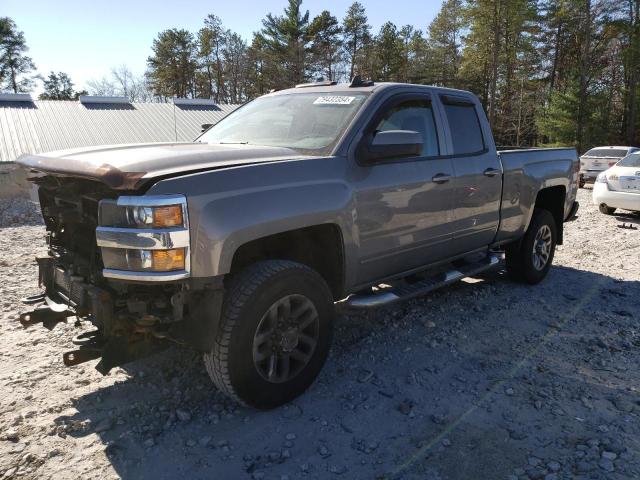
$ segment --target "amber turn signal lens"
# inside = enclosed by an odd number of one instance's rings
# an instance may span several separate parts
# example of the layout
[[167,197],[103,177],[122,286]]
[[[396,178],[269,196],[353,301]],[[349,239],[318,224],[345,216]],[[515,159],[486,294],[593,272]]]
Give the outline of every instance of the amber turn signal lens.
[[183,226],[183,222],[182,207],[179,205],[171,205],[173,206],[159,207],[155,207],[153,210],[153,227],[160,228],[179,226]]
[[164,250],[152,250],[153,264],[153,271],[162,271],[185,270],[185,250],[183,247],[178,249]]

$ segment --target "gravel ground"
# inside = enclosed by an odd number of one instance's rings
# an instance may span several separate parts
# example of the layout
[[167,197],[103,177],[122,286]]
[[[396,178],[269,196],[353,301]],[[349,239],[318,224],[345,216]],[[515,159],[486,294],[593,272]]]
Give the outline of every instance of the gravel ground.
[[[545,281],[535,288],[514,284],[499,270],[394,308],[340,317],[330,358],[318,381],[304,396],[288,406],[266,413],[238,407],[213,389],[197,354],[176,348],[101,377],[91,363],[65,369],[60,353],[71,348],[70,339],[80,328],[71,323],[58,325],[51,333],[40,326],[25,330],[15,320],[21,297],[37,292],[34,254],[43,250],[44,230],[23,205],[18,208],[28,225],[13,226],[16,220],[2,221],[0,269],[2,313],[0,328],[0,478],[124,478],[321,479],[325,478],[482,479],[640,479],[640,330],[640,230],[617,229],[621,219],[600,214],[590,202],[590,190],[580,190],[580,219],[567,225],[565,243],[557,252],[554,267]],[[640,225],[638,215],[623,219]]]

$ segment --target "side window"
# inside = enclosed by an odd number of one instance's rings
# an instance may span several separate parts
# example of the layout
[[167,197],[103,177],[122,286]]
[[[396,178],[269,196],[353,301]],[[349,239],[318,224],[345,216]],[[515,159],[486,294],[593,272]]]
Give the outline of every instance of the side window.
[[452,139],[454,155],[460,155],[480,153],[485,149],[485,145],[482,133],[481,125],[474,104],[461,102],[443,100],[444,107]]
[[408,130],[415,131],[421,134],[424,142],[421,156],[439,156],[439,150],[437,133],[431,103],[423,100],[410,100],[402,103],[388,110],[377,126],[375,131],[402,130]]

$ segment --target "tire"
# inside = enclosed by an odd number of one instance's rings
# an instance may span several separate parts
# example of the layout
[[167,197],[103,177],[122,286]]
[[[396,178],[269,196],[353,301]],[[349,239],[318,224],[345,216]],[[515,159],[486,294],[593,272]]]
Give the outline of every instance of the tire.
[[[506,249],[506,264],[508,273],[512,279],[530,284],[537,284],[545,278],[552,264],[557,240],[557,230],[554,217],[549,211],[541,209],[535,209],[529,226],[522,239],[518,242],[508,245]],[[534,245],[538,251],[534,254]],[[548,238],[548,242],[543,241]],[[546,256],[546,260],[542,261]]]
[[599,207],[599,211],[604,214],[608,215],[612,215],[615,213],[616,209],[615,207],[609,207],[605,204],[600,204]]
[[584,175],[580,175],[578,185],[579,188],[584,188],[586,182],[583,176]]
[[260,261],[248,267],[231,280],[226,296],[216,340],[211,352],[204,354],[204,364],[216,387],[243,405],[261,409],[268,409],[280,406],[298,397],[313,383],[325,363],[331,343],[334,312],[332,295],[325,281],[313,270],[301,264],[283,260]]

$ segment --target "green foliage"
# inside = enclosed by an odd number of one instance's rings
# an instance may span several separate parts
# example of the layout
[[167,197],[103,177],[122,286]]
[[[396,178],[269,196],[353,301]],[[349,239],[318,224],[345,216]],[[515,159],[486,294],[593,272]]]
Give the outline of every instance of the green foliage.
[[34,79],[30,74],[35,68],[34,64],[31,58],[26,55],[28,49],[23,32],[19,31],[14,21],[7,17],[0,17],[0,91],[5,90],[11,91],[14,93],[27,92],[31,90],[34,83]]
[[381,28],[375,39],[375,78],[380,81],[399,81],[401,66],[402,66],[403,44],[401,37],[395,25],[391,22],[386,22]]
[[265,51],[268,59],[275,63],[278,72],[279,84],[274,83],[273,88],[290,87],[308,80],[309,44],[309,11],[302,12],[302,0],[289,0],[283,16],[275,16],[269,13],[263,21],[263,28],[261,33],[264,39]]
[[73,87],[73,83],[70,77],[66,73],[62,72],[56,73],[52,71],[47,78],[43,80],[44,91],[39,96],[39,100],[77,100],[80,95],[86,94],[86,91],[76,92]]
[[[444,0],[440,11],[425,32],[410,25],[399,27],[388,21],[373,35],[364,5],[356,1],[349,6],[341,22],[326,9],[312,19],[300,0],[288,0],[281,15],[268,14],[249,43],[225,27],[218,16],[209,14],[196,34],[177,28],[161,31],[154,40],[145,80],[138,81],[128,72],[114,70],[113,79],[90,84],[93,91],[120,92],[131,97],[148,98],[149,88],[158,100],[174,96],[212,98],[219,102],[239,103],[271,91],[319,78],[344,81],[357,74],[375,81],[398,81],[467,89],[477,94],[486,110],[498,144],[509,145],[572,144],[582,151],[596,144],[640,144],[638,125],[640,105],[640,0]],[[0,17],[0,89],[18,92],[27,91],[33,86],[33,67],[23,34],[9,17]],[[45,81],[44,98],[73,99],[77,94],[65,73],[51,73]]]
[[363,74],[367,69],[368,57],[368,48],[371,42],[371,28],[363,5],[356,1],[349,8],[342,22],[344,53],[348,63],[348,78],[351,79],[356,74]]
[[188,32],[173,30],[161,33],[154,43],[154,55],[149,61],[149,73],[157,96],[181,95],[210,97],[220,101],[243,101],[274,89],[286,88],[318,77],[346,81],[356,74],[377,81],[399,81],[468,89],[477,94],[485,108],[498,143],[505,145],[572,144],[583,150],[595,144],[637,143],[640,78],[640,0],[449,0],[444,0],[440,11],[424,33],[410,24],[399,27],[390,22],[383,24],[377,34],[372,34],[364,5],[358,2],[351,3],[341,23],[326,9],[310,21],[309,12],[302,8],[302,0],[289,0],[282,15],[268,14],[248,46],[236,35],[224,28],[220,19],[211,14],[194,40]]
[[443,4],[441,10],[428,27],[428,47],[429,51],[427,69],[429,73],[429,83],[442,86],[452,86],[457,84],[458,72],[460,68],[461,56],[462,31],[465,25],[465,12],[462,0],[446,0]]
[[555,91],[550,95],[548,106],[538,121],[538,127],[542,136],[546,139],[545,143],[575,146],[578,98],[575,91],[567,91],[563,92]]
[[312,39],[311,48],[312,56],[311,69],[316,70],[318,74],[327,80],[336,80],[336,69],[341,60],[342,38],[342,29],[336,17],[332,16],[329,11],[324,10],[321,14],[314,18],[309,27],[309,34]]
[[196,56],[196,43],[193,35],[187,30],[174,28],[160,33],[153,43],[152,48],[153,55],[148,58],[147,63],[149,67],[148,77],[156,96],[165,98],[175,96],[179,97],[196,96],[196,86],[195,75],[197,67]]

